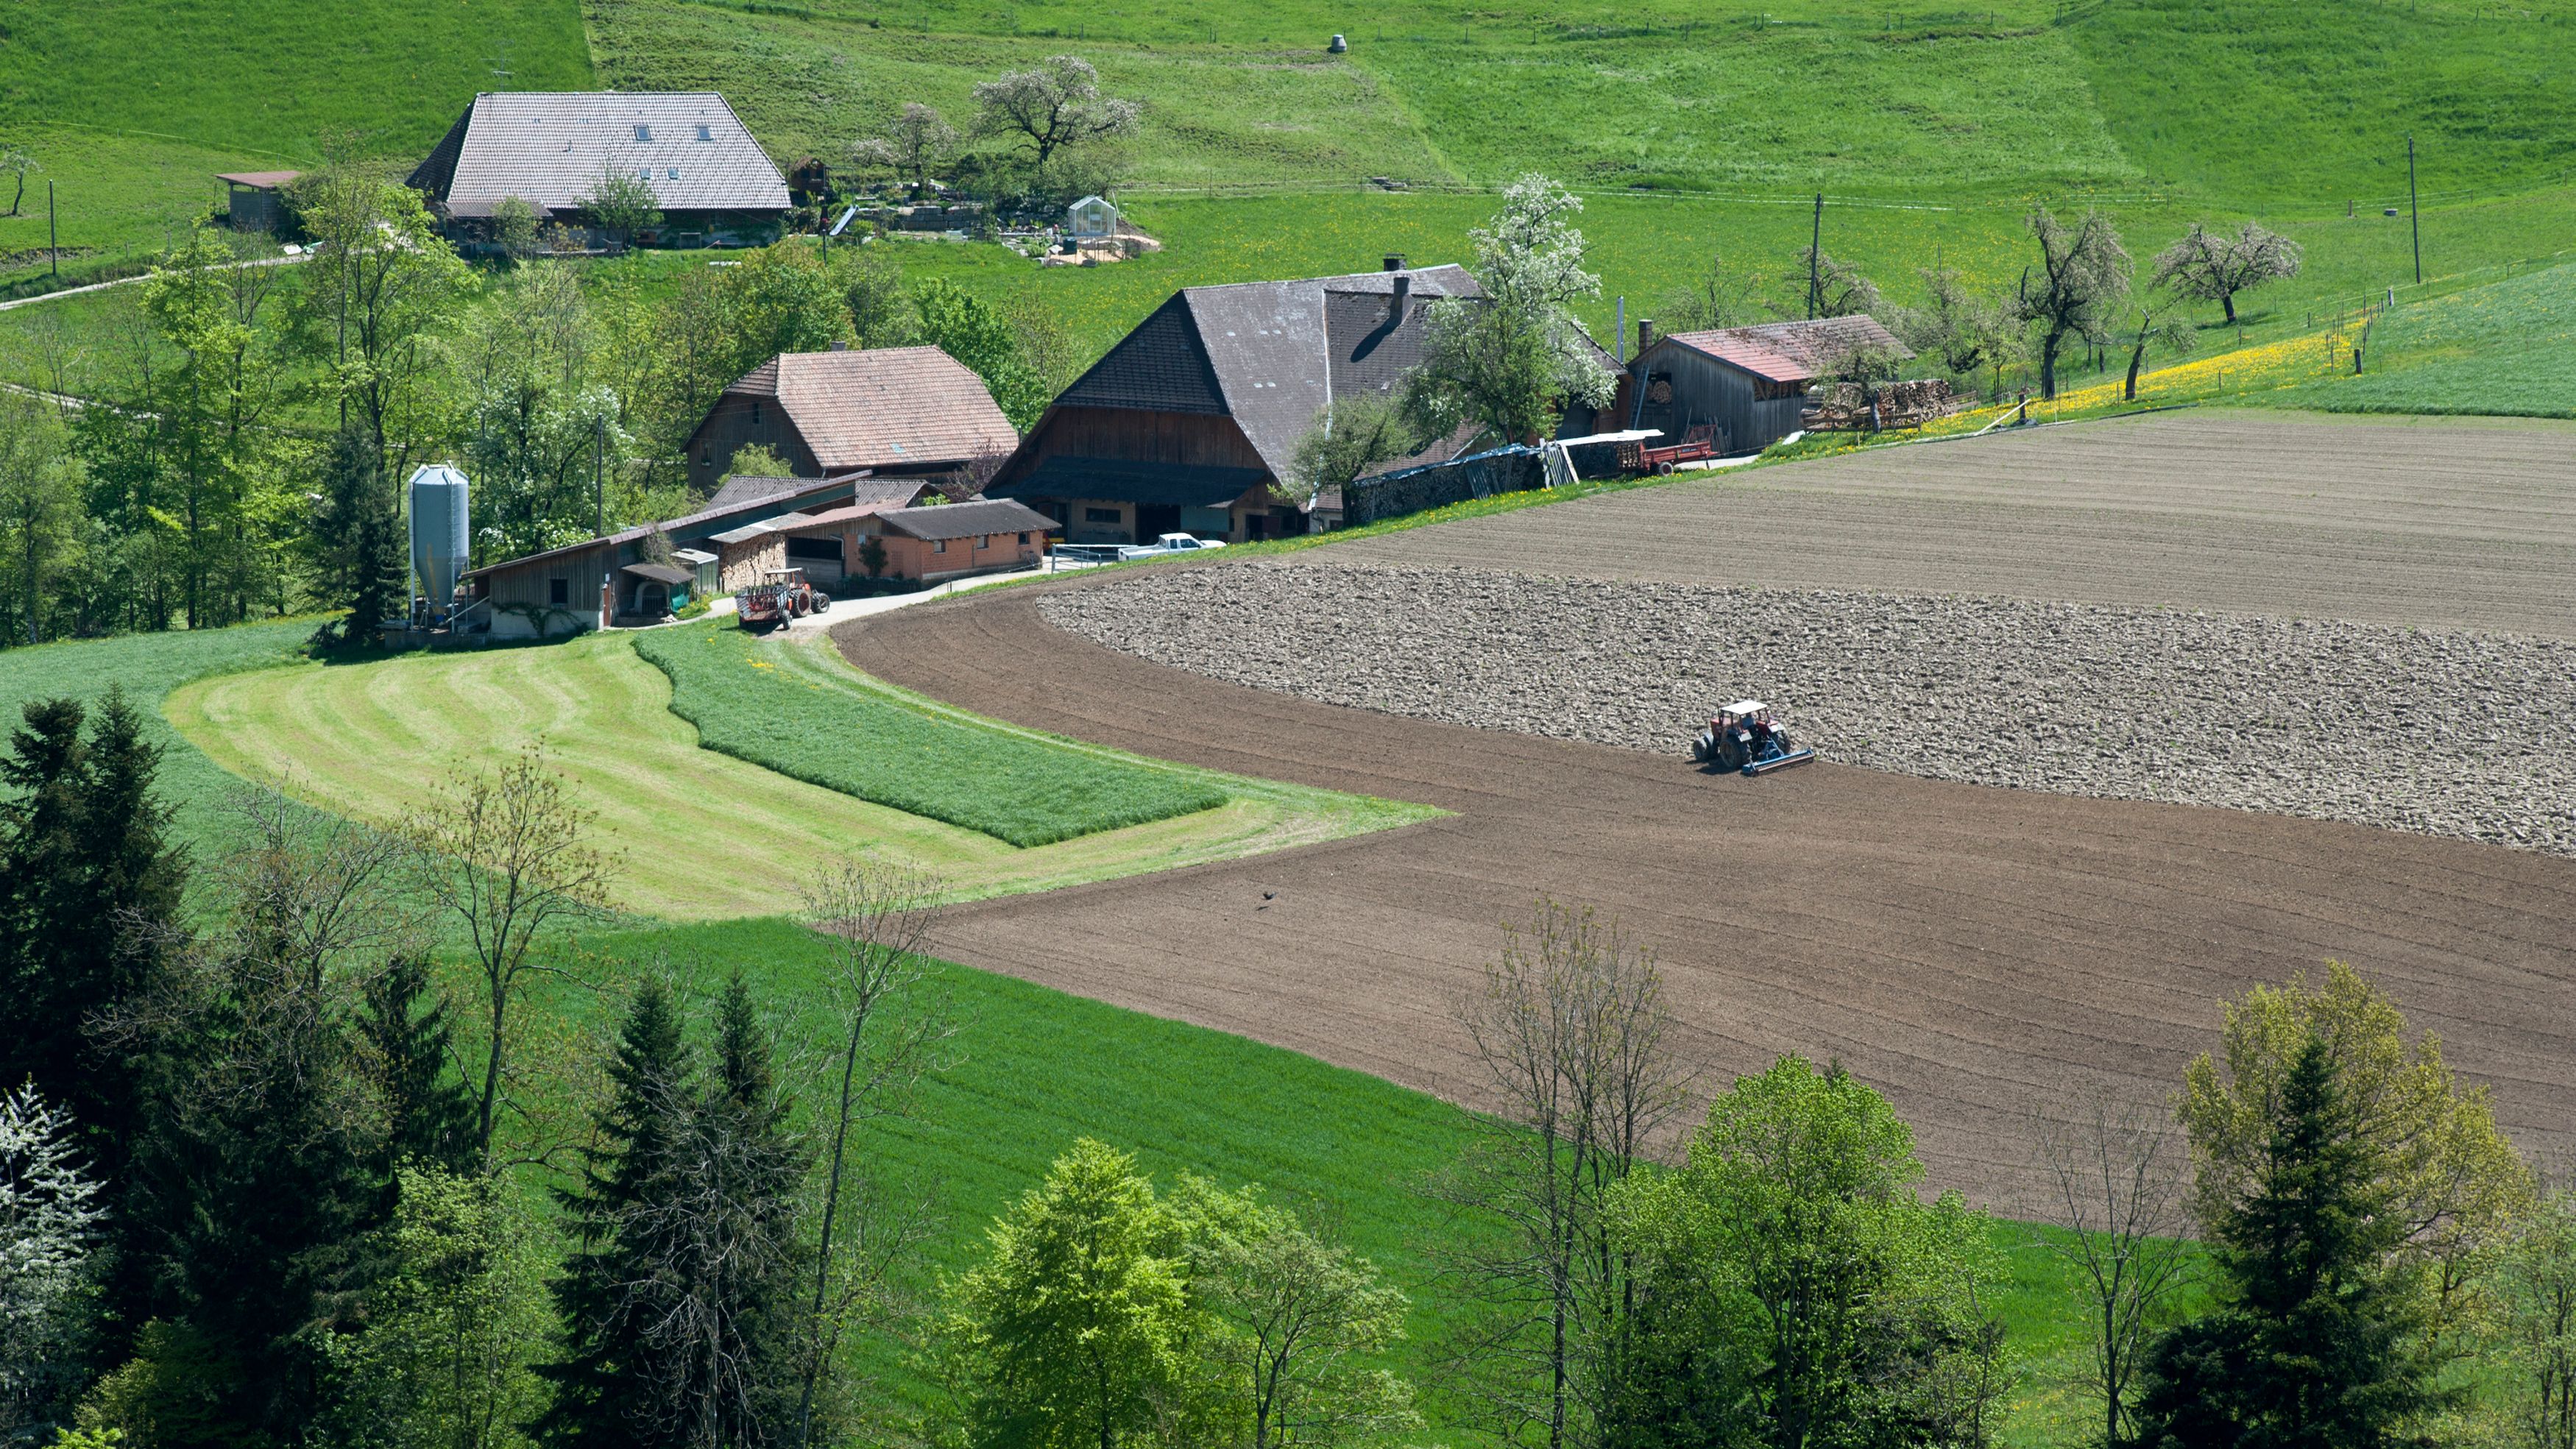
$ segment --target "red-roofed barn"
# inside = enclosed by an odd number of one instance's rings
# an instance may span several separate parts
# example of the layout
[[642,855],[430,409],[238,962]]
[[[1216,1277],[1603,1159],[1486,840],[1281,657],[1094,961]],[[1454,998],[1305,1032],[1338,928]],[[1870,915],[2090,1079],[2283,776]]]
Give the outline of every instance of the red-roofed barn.
[[779,354],[727,388],[690,439],[687,452],[690,482],[703,493],[716,487],[737,449],[756,444],[767,448],[807,478],[866,470],[876,475],[927,476],[956,471],[978,458],[1010,454],[1019,437],[978,376],[934,346]]
[[1640,351],[1630,371],[1641,382],[1631,426],[1661,430],[1669,441],[1683,438],[1692,427],[1713,424],[1719,428],[1722,452],[1755,452],[1799,429],[1810,387],[1820,378],[1832,375],[1854,353],[1869,349],[1908,359],[1914,354],[1882,325],[1865,314],[1653,336],[1650,324],[1640,324]]

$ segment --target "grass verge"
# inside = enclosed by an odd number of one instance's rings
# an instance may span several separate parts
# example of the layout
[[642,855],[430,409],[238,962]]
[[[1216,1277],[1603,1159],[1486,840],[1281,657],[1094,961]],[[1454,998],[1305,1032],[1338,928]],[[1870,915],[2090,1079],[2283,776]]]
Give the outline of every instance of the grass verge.
[[1025,848],[1215,808],[1226,801],[1223,790],[1168,769],[1062,746],[922,708],[844,668],[827,667],[813,648],[763,642],[727,620],[636,635],[634,651],[673,681],[672,711],[697,725],[702,746],[851,796],[990,835]]
[[[877,1170],[922,1185],[936,1209],[928,1266],[952,1274],[978,1259],[986,1225],[1041,1178],[1052,1159],[1084,1135],[1132,1153],[1164,1188],[1189,1171],[1230,1186],[1259,1181],[1277,1198],[1317,1211],[1413,1299],[1407,1335],[1385,1365],[1427,1382],[1447,1316],[1438,1282],[1438,1247],[1453,1219],[1422,1187],[1461,1152],[1475,1129],[1467,1113],[1430,1096],[1240,1037],[1150,1016],[969,968],[943,966],[935,987],[960,1025],[949,1069],[925,1079],[914,1117],[878,1129],[860,1148]],[[782,1012],[781,1029],[819,1058],[832,1033],[822,1010],[820,941],[784,920],[749,920],[593,937],[585,942],[593,975],[612,987],[650,969],[675,973],[711,992],[736,967]],[[2067,1265],[2044,1245],[2051,1231],[2000,1220],[1992,1233],[2008,1272],[1990,1304],[2026,1370],[1998,1441],[2016,1448],[2075,1442],[2089,1413],[2069,1382],[2083,1361],[2084,1325]],[[897,1397],[917,1403],[920,1390],[890,1352],[869,1355]],[[1468,1432],[1434,1396],[1430,1442],[1459,1442]]]
[[[1437,814],[1431,808],[1160,765],[955,716],[1014,749],[1050,748],[1140,770],[1164,770],[1194,790],[1216,794],[1216,807],[1031,848],[825,788],[701,747],[697,730],[671,712],[672,685],[620,635],[596,635],[554,646],[401,657],[357,665],[304,664],[209,679],[176,690],[162,706],[211,780],[191,776],[171,793],[196,797],[225,788],[223,769],[251,779],[278,778],[296,798],[353,818],[386,823],[431,802],[445,778],[490,767],[540,740],[582,804],[598,812],[597,839],[624,854],[614,901],[632,914],[685,922],[792,910],[800,884],[821,861],[858,854],[927,871],[957,900],[1033,890],[1226,859],[1408,824]],[[814,645],[780,645],[783,671],[827,677],[859,678]]]

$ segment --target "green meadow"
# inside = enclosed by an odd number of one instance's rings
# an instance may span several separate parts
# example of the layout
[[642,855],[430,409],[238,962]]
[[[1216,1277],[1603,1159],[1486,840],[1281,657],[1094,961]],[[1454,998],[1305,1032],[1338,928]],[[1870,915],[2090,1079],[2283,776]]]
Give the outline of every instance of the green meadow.
[[1150,763],[988,725],[866,680],[814,648],[768,646],[729,620],[637,634],[635,652],[671,677],[671,711],[697,726],[702,746],[861,799],[983,833],[1024,848],[1216,808],[1228,797],[1204,779]]

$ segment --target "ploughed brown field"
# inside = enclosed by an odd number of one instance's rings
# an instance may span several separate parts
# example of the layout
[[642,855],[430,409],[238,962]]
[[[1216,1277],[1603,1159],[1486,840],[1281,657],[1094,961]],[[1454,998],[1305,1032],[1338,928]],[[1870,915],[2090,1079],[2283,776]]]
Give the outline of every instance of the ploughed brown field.
[[[1450,1008],[1537,892],[1610,911],[1657,950],[1707,1088],[1789,1051],[1840,1062],[1889,1095],[1915,1128],[1933,1181],[2006,1211],[2045,1215],[2029,1113],[2060,1113],[2088,1083],[2160,1100],[2214,1038],[2223,998],[2337,958],[2376,976],[2471,1080],[2492,1084],[2500,1120],[2528,1152],[2576,1149],[2576,862],[2499,847],[2249,812],[1988,789],[1821,763],[1754,780],[1699,775],[1680,750],[1662,755],[1377,715],[1215,681],[1103,648],[1046,624],[1026,588],[863,619],[834,632],[859,668],[979,712],[1156,757],[1443,806],[1455,815],[1403,830],[1245,861],[962,907],[940,920],[936,944],[953,959],[1264,1040],[1473,1104],[1482,1097]],[[2576,429],[2425,423],[2338,423],[2189,413],[1873,454],[1623,494],[1336,546],[1308,555],[1594,576],[2010,595],[2576,635]]]
[[1888,1095],[1915,1126],[1933,1182],[2010,1211],[2045,1213],[2027,1118],[2090,1080],[2160,1098],[2212,1038],[2222,997],[2336,957],[2372,971],[2472,1078],[2494,1083],[2501,1120],[2528,1150],[2576,1147],[2576,864],[2546,856],[2340,824],[1969,787],[1820,763],[1753,781],[1699,775],[1685,759],[1381,716],[1212,681],[1101,648],[1045,624],[1027,588],[867,618],[834,631],[848,657],[869,672],[982,713],[1158,757],[1446,807],[1454,817],[1313,849],[958,908],[940,919],[935,945],[948,958],[1281,1045],[1472,1104],[1481,1099],[1449,1008],[1536,892],[1612,911],[1661,955],[1689,1053],[1720,1083],[1787,1050],[1839,1061]]
[[1859,453],[1352,541],[1327,551],[1338,561],[1699,583],[1969,594],[2576,636],[2576,425],[2445,419],[2318,420],[2257,413],[2191,410]]

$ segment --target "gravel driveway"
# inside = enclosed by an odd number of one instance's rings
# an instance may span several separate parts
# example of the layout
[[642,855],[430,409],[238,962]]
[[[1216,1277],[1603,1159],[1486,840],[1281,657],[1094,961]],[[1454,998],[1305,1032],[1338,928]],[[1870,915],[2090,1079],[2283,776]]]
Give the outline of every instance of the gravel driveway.
[[1113,648],[1222,679],[1383,712],[1677,754],[1714,705],[1746,694],[1774,703],[1801,741],[1846,764],[1992,786],[2249,809],[2391,827],[2576,855],[2576,643],[2494,634],[2017,600],[1574,580],[1475,570],[1375,568],[1297,563],[1154,572],[1114,586],[1051,594],[1039,602],[1048,621]]

